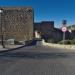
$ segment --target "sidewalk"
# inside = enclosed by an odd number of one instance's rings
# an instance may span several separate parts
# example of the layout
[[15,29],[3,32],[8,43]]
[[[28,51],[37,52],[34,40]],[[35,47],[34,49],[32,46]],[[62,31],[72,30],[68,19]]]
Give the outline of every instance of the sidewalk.
[[25,46],[23,45],[5,45],[5,48],[3,48],[0,44],[0,52],[4,52],[9,51],[16,49],[23,47]]
[[37,45],[41,45],[45,46],[50,47],[61,49],[70,50],[72,51],[73,49],[75,52],[75,45],[68,45],[58,44],[48,43],[43,40],[42,41],[38,41],[37,44]]
[[3,48],[0,44],[0,51],[6,50],[6,48]]

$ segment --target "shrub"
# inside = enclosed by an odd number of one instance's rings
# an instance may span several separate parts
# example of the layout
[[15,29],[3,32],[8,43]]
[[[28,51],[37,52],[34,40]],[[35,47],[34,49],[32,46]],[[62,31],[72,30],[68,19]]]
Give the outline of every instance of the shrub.
[[45,41],[49,43],[54,43],[54,40],[53,39],[49,39]]
[[71,40],[63,40],[57,43],[60,44],[64,44],[62,43],[67,44],[71,44]]
[[71,42],[71,44],[75,44],[75,39],[72,39]]
[[16,41],[15,39],[14,44],[21,45],[22,45],[22,43],[18,41]]

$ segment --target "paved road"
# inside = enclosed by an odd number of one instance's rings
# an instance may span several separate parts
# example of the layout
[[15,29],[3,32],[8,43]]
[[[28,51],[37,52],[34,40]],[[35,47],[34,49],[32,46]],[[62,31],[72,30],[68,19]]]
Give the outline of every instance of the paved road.
[[52,48],[45,47],[39,46],[41,47],[37,46],[29,46],[31,47],[26,47],[16,50],[8,52],[0,53],[0,75],[75,75],[75,52],[65,52],[65,50],[61,50]]

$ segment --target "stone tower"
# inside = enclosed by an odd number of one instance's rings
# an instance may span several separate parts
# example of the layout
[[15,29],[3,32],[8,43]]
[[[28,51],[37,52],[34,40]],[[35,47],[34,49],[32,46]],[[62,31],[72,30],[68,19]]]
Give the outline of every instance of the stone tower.
[[0,34],[3,34],[4,36],[4,38],[5,40],[10,39],[14,39],[18,41],[28,41],[33,39],[33,18],[34,20],[33,16],[34,18],[33,13],[33,9],[30,7],[0,7],[0,10],[2,10],[2,13],[0,13],[0,30],[3,30],[1,31],[0,32]]

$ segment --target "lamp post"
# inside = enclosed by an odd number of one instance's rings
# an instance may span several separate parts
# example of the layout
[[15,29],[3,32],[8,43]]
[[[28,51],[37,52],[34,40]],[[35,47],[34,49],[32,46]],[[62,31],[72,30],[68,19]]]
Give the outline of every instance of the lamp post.
[[1,13],[2,15],[3,11],[4,10],[0,9],[0,17],[1,15],[0,19],[1,29],[1,42],[3,49],[5,47],[3,41],[3,29],[2,22],[2,18]]
[[[72,24],[69,31],[70,33],[70,40],[72,40]],[[72,44],[72,43],[71,42],[71,44]],[[70,45],[70,47],[71,47],[71,46]]]

